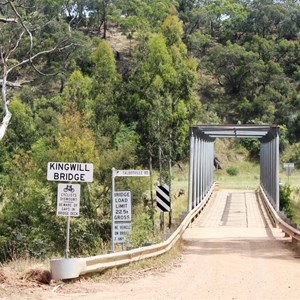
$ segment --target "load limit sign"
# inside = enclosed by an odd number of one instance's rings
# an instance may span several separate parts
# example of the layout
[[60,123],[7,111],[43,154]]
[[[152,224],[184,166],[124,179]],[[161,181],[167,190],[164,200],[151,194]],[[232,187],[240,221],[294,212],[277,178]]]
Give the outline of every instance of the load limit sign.
[[131,195],[131,191],[116,191],[114,192],[113,203],[113,218],[114,222],[122,222],[126,221],[129,222],[131,221],[131,199],[132,199]]
[[157,186],[156,191],[157,206],[157,210],[161,212],[170,212],[171,210],[171,205],[169,191],[169,186],[165,185],[159,185],[161,186]]

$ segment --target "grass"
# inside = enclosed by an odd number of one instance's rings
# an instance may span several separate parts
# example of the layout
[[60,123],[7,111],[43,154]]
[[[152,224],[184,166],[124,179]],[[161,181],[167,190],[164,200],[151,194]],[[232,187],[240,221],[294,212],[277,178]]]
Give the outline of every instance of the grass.
[[21,258],[15,259],[6,263],[0,264],[0,267],[3,266],[9,265],[11,269],[18,273],[21,273],[31,268],[49,269],[49,260],[47,259],[43,259],[31,258],[27,257],[25,258]]
[[[259,164],[247,161],[238,161],[233,163],[229,162],[225,164],[221,170],[216,170],[214,174],[214,180],[218,182],[221,188],[230,189],[240,189],[247,190],[251,189],[252,190],[256,189],[259,185]],[[227,168],[234,167],[238,170],[238,174],[234,176],[230,176],[227,172]]]
[[172,186],[173,184],[172,201],[173,199],[172,205],[172,209],[174,219],[175,218],[179,217],[181,213],[186,211],[187,210],[188,202],[188,173],[189,167],[188,165],[184,165],[180,167],[182,168],[175,167],[173,171]]

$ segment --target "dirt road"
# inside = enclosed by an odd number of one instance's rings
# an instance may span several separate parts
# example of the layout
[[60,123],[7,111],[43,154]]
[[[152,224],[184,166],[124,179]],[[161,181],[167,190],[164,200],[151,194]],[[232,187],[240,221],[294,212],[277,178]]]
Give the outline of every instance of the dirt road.
[[89,300],[102,299],[217,299],[300,299],[300,259],[291,251],[289,239],[284,237],[283,233],[277,229],[269,229],[258,206],[254,192],[221,190],[205,212],[184,235],[184,250],[179,264],[166,272],[155,272],[145,276],[125,283],[119,282],[78,282],[68,288],[58,288],[54,291],[48,290],[39,291],[20,299],[85,299]]

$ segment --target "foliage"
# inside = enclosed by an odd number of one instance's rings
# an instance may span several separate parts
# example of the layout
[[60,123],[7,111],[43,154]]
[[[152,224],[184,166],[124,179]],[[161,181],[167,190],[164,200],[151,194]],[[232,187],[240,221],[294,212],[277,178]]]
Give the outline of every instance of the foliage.
[[237,168],[233,166],[231,166],[226,169],[227,174],[229,174],[231,176],[237,176],[239,172]]
[[285,213],[287,217],[291,220],[293,216],[292,208],[291,207],[291,203],[292,199],[291,198],[292,190],[290,186],[291,185],[281,185],[280,188],[279,193],[280,205],[279,209]]
[[282,161],[287,162],[292,162],[294,163],[296,168],[300,168],[300,143],[295,143],[287,148],[282,157]]
[[132,246],[135,247],[140,247],[146,244],[155,242],[155,239],[153,223],[148,213],[140,213],[140,214],[134,216],[134,221],[132,225],[132,231],[128,234],[127,239],[127,243]]
[[0,236],[2,242],[0,246],[0,260],[17,258],[26,254],[37,257],[43,257],[52,252],[56,252],[56,249],[50,236],[55,234],[57,243],[62,242],[62,236],[59,231],[55,230],[57,226],[55,221],[52,217],[53,209],[51,198],[52,194],[50,190],[42,185],[42,183],[32,177],[32,172],[36,167],[33,161],[26,155],[16,155],[10,165],[5,166],[5,172],[8,174],[6,180],[8,184],[4,187],[5,195],[5,202],[0,217]]
[[260,143],[258,139],[252,139],[248,138],[246,139],[241,139],[239,140],[239,144],[240,144],[245,148],[246,148],[249,154],[250,158],[257,160],[259,160],[260,150]]

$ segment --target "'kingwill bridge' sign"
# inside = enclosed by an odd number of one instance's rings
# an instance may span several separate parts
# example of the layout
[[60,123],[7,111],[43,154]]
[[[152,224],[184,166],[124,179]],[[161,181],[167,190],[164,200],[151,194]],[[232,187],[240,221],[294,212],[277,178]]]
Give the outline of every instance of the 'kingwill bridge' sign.
[[93,180],[93,164],[91,163],[79,163],[59,162],[48,162],[47,176],[47,180],[51,181],[72,182],[92,182]]

